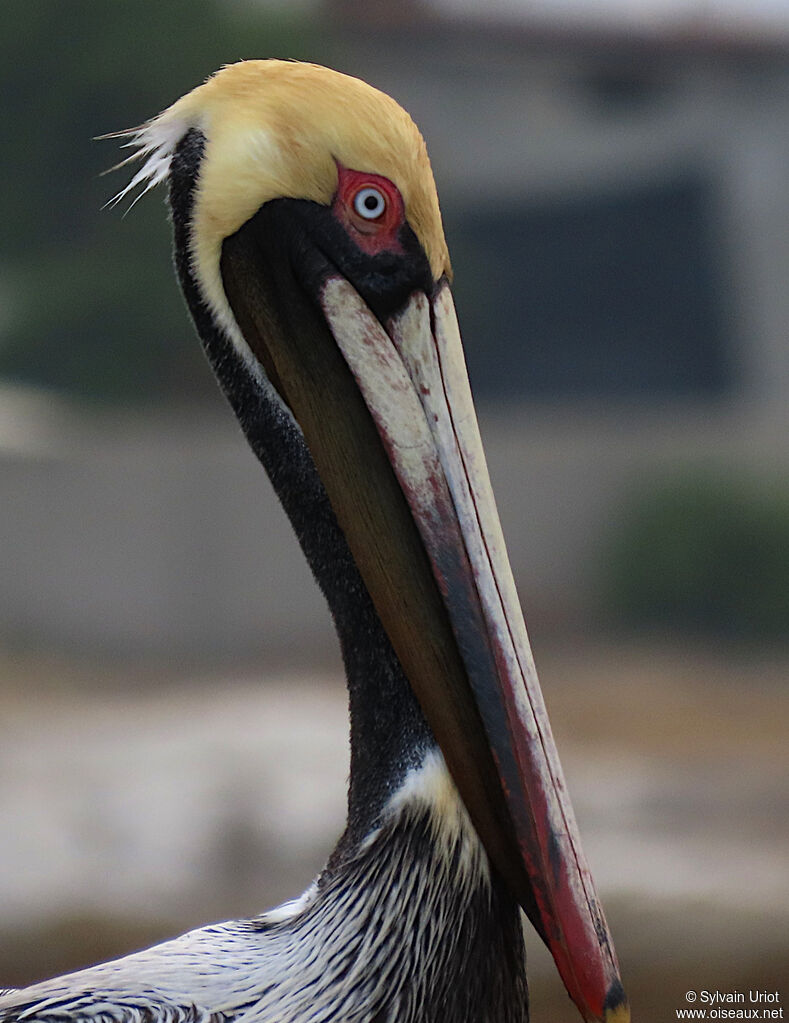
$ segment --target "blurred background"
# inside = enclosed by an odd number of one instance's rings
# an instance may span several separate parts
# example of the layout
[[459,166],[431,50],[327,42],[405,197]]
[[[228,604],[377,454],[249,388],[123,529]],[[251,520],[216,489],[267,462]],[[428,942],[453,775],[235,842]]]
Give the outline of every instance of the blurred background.
[[[147,195],[127,217],[101,206],[127,182],[127,171],[101,177],[119,158],[117,143],[90,138],[146,120],[220,66],[245,56],[311,59],[362,77],[396,97],[420,124],[430,149],[455,270],[455,294],[496,493],[547,699],[589,856],[612,925],[637,1021],[673,1020],[687,989],[779,988],[789,977],[789,815],[787,722],[789,661],[789,0],[497,0],[482,6],[458,0],[190,1],[186,3],[4,0],[0,68],[4,149],[0,176],[0,649],[0,988],[126,952],[210,920],[253,914],[304,889],[342,829],[347,762],[345,692],[330,620],[275,499],[216,390],[174,285],[163,195]],[[534,1020],[567,1019],[566,999],[552,965],[530,941]]]

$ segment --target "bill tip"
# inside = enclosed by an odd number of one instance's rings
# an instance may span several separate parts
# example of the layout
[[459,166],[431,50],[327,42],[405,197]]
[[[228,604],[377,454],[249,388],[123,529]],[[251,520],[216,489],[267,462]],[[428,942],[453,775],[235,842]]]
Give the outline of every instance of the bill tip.
[[619,981],[615,980],[609,988],[604,1007],[604,1023],[630,1023],[630,1008],[623,987]]

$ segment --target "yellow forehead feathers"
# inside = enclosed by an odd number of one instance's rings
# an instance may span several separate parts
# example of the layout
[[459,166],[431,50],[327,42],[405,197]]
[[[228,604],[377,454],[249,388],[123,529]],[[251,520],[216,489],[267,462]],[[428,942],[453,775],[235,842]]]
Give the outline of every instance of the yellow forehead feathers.
[[424,141],[410,116],[390,97],[359,80],[317,65],[273,60],[253,60],[227,66],[163,112],[145,127],[151,149],[182,136],[191,127],[200,129],[207,141],[199,175],[192,226],[192,262],[213,304],[217,296],[221,242],[240,228],[266,202],[275,198],[301,198],[329,205],[337,186],[336,160],[351,169],[376,173],[391,179],[403,196],[407,219],[424,249],[436,280],[450,269],[434,181]]

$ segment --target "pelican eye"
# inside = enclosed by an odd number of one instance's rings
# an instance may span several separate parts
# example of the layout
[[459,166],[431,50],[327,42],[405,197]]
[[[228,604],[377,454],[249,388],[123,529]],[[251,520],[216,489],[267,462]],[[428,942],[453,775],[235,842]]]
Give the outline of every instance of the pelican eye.
[[371,186],[361,188],[356,194],[353,203],[355,211],[363,218],[367,220],[376,220],[383,214],[386,208],[386,199],[383,193],[378,189]]

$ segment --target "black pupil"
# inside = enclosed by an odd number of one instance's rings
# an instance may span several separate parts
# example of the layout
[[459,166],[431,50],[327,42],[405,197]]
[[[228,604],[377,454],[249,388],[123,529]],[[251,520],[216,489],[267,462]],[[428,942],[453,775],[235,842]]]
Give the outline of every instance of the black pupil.
[[364,199],[364,205],[367,210],[371,212],[375,211],[379,205],[379,199],[377,196],[369,194]]

